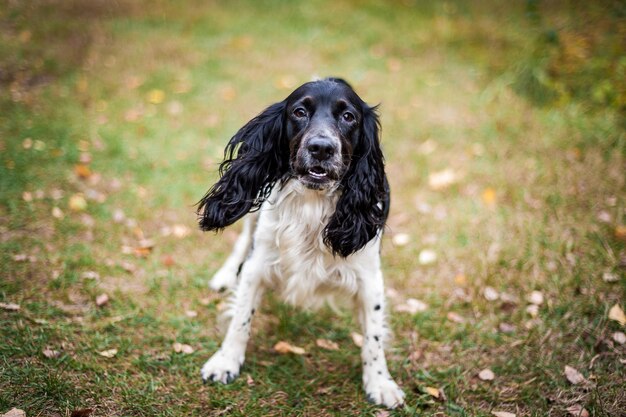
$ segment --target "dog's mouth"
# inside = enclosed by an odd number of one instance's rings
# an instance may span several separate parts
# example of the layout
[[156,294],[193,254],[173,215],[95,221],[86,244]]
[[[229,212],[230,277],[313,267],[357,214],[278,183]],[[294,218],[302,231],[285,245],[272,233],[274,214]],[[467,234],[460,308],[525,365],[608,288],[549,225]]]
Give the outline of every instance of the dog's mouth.
[[338,178],[337,174],[334,170],[326,168],[320,165],[316,165],[311,167],[299,170],[300,171],[298,176],[301,182],[308,188],[317,190],[326,189],[336,182]]
[[308,176],[315,180],[324,180],[328,177],[328,173],[325,169],[320,166],[315,166],[308,170]]

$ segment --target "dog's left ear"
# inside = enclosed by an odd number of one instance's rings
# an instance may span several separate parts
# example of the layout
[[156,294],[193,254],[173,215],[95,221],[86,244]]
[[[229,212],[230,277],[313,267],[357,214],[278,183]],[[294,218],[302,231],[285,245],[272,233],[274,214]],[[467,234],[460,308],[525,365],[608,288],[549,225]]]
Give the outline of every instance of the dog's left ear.
[[219,168],[221,177],[217,182],[198,203],[199,224],[202,230],[219,230],[235,222],[251,210],[259,207],[268,196],[275,182],[283,176],[288,168],[289,154],[284,132],[284,117],[285,101],[270,106],[240,129],[230,140],[224,151],[224,159]]
[[336,210],[325,229],[324,234],[324,242],[335,253],[345,258],[364,247],[384,226],[389,208],[389,190],[384,168],[384,160],[379,141],[379,135],[380,125],[376,107],[370,107],[363,103],[363,119],[360,137],[353,151],[353,155],[350,167],[342,181],[342,194],[337,203]]

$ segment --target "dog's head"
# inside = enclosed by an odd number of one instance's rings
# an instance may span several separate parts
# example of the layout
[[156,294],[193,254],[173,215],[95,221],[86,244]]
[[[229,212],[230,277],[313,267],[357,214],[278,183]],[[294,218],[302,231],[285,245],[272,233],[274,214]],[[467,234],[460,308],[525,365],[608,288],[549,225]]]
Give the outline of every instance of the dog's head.
[[290,161],[289,170],[307,187],[313,189],[323,189],[337,185],[345,175],[351,163],[353,151],[361,134],[364,115],[369,109],[348,84],[341,80],[332,79],[307,83],[298,88],[285,100],[286,134],[289,140]]
[[269,194],[276,181],[296,178],[308,188],[316,190],[339,189],[341,193],[335,213],[325,228],[325,243],[338,255],[347,256],[364,246],[383,226],[388,212],[388,188],[384,171],[384,162],[379,143],[379,124],[375,107],[368,106],[345,81],[336,77],[307,83],[299,87],[284,100],[271,106],[246,124],[228,143],[220,170],[221,177],[199,203],[200,226],[204,230],[219,230],[233,223],[251,210],[259,207]]

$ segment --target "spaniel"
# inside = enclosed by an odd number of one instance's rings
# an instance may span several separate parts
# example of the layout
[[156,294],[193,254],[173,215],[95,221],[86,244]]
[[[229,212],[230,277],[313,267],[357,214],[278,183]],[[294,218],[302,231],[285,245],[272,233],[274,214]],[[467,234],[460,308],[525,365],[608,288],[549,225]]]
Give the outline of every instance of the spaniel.
[[368,106],[343,79],[328,78],[303,84],[282,101],[270,106],[240,129],[226,146],[224,160],[220,166],[220,178],[199,202],[198,212],[200,227],[204,230],[219,231],[247,214],[243,230],[227,260],[211,280],[211,288],[233,288],[232,317],[221,347],[202,367],[201,374],[204,381],[218,381],[225,384],[237,377],[244,360],[252,319],[265,289],[270,287],[290,303],[306,309],[346,301],[357,308],[364,338],[362,347],[363,383],[368,401],[394,409],[404,403],[404,393],[389,374],[383,347],[388,328],[386,323],[384,289],[380,258],[381,237],[389,209],[389,191],[379,139],[379,123],[376,108]]

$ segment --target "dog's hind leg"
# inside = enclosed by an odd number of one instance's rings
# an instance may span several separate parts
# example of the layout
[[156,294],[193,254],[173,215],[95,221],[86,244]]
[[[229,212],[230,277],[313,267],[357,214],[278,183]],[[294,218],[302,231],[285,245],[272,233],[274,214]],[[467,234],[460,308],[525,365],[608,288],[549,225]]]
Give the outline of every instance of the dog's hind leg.
[[213,276],[209,284],[210,288],[215,290],[234,289],[237,283],[237,277],[249,253],[252,246],[254,232],[258,218],[258,212],[248,214],[245,218],[242,231],[234,245],[232,252],[222,266]]

